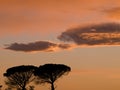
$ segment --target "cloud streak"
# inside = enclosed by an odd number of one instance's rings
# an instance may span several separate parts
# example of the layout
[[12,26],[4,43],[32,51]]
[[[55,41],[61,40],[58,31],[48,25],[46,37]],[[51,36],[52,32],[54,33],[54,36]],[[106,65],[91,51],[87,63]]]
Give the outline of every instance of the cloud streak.
[[71,45],[67,44],[59,44],[46,41],[36,41],[38,42],[27,43],[29,44],[19,43],[14,43],[9,45],[4,49],[7,49],[17,51],[30,52],[36,51],[40,51],[51,52],[59,50],[67,49],[71,48]]
[[107,14],[110,18],[117,19],[117,22],[119,18],[120,20],[120,7],[119,6],[117,7],[113,7],[102,10],[103,13]]
[[63,33],[59,36],[58,37],[59,40],[67,42],[73,42],[77,44],[78,45],[82,45],[80,46],[85,45],[89,46],[102,45],[120,45],[120,24],[118,23],[103,23],[101,24],[88,25],[81,27],[74,28],[64,31],[66,32],[61,32]]
[[[16,0],[10,0],[12,1],[7,0],[3,1],[4,0],[0,0],[0,30],[1,28],[0,38],[5,36],[6,38],[8,35],[12,36],[17,34],[22,35],[25,33],[29,33],[29,35],[37,34],[40,33],[41,35],[45,35],[50,33],[57,32],[63,29],[64,28],[74,25],[78,25],[79,23],[94,22],[98,22],[105,21],[107,20],[103,13],[100,12],[100,13],[93,10],[90,10],[94,8],[98,10],[104,10],[101,8],[106,8],[104,7],[110,8],[114,5],[115,7],[117,3],[119,7],[120,5],[118,4],[119,0],[74,0],[74,3],[73,0],[62,0],[58,1],[54,0],[22,0],[16,2]],[[91,2],[92,3],[87,3],[87,2]]]

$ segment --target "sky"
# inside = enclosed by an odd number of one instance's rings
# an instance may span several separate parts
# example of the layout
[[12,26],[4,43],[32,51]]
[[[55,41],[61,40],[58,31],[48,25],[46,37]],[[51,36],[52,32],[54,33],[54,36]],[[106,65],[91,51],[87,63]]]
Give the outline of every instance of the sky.
[[[4,79],[3,74],[6,70],[6,69],[14,66],[25,65],[33,65],[37,66],[42,65],[47,63],[51,63],[64,64],[70,66],[72,70],[68,75],[61,78],[56,82],[57,87],[56,90],[120,90],[120,58],[119,56],[120,50],[120,1],[118,0],[0,0],[0,32],[1,30],[0,37],[0,62],[1,60],[0,69],[1,73],[0,74],[1,79],[0,80],[0,84],[4,85]],[[49,86],[36,86],[36,89],[49,90]]]

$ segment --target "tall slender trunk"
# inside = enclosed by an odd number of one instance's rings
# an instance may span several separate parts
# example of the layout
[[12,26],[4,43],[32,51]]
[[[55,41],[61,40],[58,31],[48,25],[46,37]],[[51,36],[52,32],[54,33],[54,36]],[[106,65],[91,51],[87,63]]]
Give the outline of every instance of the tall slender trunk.
[[26,90],[25,86],[24,88],[23,86],[22,90]]
[[52,81],[51,86],[51,90],[55,90],[54,83]]

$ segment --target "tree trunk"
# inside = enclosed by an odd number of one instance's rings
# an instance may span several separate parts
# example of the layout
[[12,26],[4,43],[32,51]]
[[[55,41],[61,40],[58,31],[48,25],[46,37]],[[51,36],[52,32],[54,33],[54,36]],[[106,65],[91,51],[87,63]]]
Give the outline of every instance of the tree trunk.
[[22,88],[22,90],[26,90],[25,86],[26,86],[25,84]]
[[22,90],[26,90],[25,86],[24,88],[23,86]]
[[51,86],[51,90],[55,90],[54,83],[52,81]]
[[26,88],[22,88],[22,90],[26,90]]

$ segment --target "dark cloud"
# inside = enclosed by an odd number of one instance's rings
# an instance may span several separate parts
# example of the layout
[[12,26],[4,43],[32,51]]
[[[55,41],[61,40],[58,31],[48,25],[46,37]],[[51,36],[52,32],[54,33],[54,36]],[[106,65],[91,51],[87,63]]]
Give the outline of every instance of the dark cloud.
[[99,45],[120,45],[120,24],[118,23],[104,23],[102,24],[98,24],[82,26],[83,27],[72,28],[61,33],[60,37],[59,35],[58,38],[59,40],[64,41],[68,43],[69,42],[74,42],[75,44],[56,43],[51,42],[47,41],[39,41],[25,44],[23,43],[15,43],[8,45],[7,45],[5,49],[7,49],[17,51],[29,52],[38,51],[51,52],[61,50],[67,49],[74,48],[79,45],[81,46],[84,45],[92,46]]
[[4,49],[7,49],[17,51],[31,52],[34,51],[43,51],[50,52],[55,51],[59,49],[68,49],[72,46],[68,44],[58,44],[46,41],[37,41],[39,42],[27,43],[29,44],[18,43],[14,43],[10,45],[9,45]]
[[59,44],[58,47],[62,49],[67,49],[71,48],[71,45],[69,44]]
[[118,23],[106,23],[102,24],[88,25],[87,25],[83,27],[79,27],[70,29],[62,33],[58,38],[60,40],[67,42],[74,42],[78,45],[120,45],[120,24]]

